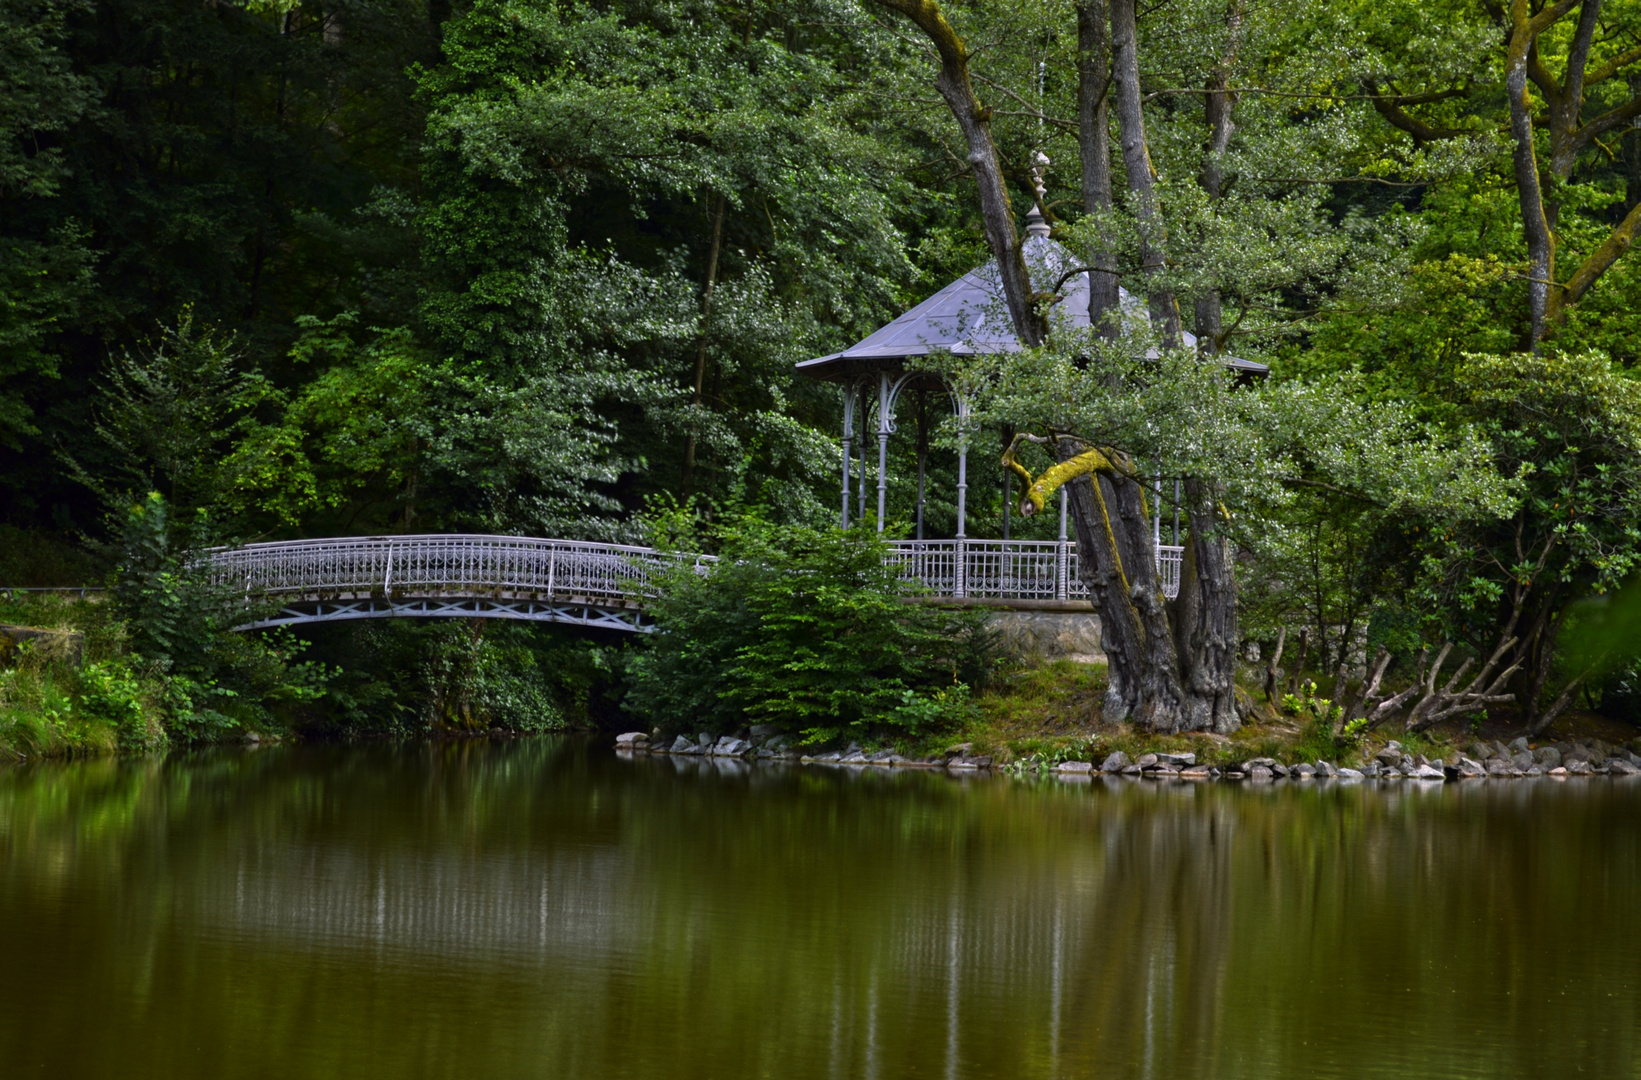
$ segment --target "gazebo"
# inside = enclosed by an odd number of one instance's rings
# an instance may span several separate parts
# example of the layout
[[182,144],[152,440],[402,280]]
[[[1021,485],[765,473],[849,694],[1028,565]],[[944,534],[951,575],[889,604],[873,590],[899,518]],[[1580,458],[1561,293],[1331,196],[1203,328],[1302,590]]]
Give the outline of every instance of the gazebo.
[[[917,306],[847,349],[798,363],[797,370],[806,376],[839,384],[843,391],[841,525],[850,525],[852,465],[858,464],[855,515],[863,519],[866,513],[867,439],[874,430],[877,443],[877,529],[883,531],[887,507],[889,439],[896,432],[895,413],[897,402],[906,391],[934,391],[947,397],[962,428],[969,408],[959,391],[919,362],[939,351],[958,355],[1016,352],[1021,349],[1005,307],[996,261],[992,261],[954,281]],[[1089,327],[1089,274],[1071,273],[1084,265],[1071,251],[1053,239],[1038,206],[1028,213],[1023,253],[1037,290],[1045,293],[1064,277],[1058,316],[1072,327]],[[950,570],[959,596],[963,595],[967,547],[979,544],[966,538],[967,448],[966,431],[958,449],[955,550]],[[1064,600],[1072,588],[1074,552],[1067,549],[1065,491],[1061,492],[1060,536],[1057,543],[1054,597]],[[925,462],[924,433],[919,427],[916,542],[924,541]],[[1160,521],[1156,538],[1166,577],[1177,583],[1178,550],[1161,544]],[[1267,373],[1265,365],[1230,357],[1223,362],[1239,372],[1255,376]],[[1125,311],[1144,311],[1144,303],[1120,290],[1120,302]],[[868,412],[875,392],[875,425]],[[1195,347],[1195,336],[1185,333],[1186,346]]]

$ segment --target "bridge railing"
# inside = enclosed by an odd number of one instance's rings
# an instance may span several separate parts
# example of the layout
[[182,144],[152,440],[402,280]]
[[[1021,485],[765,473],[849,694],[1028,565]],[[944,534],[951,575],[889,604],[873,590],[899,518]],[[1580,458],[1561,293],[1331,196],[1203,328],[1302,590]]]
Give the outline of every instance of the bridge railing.
[[317,597],[346,595],[472,593],[518,596],[573,596],[612,602],[634,602],[654,593],[654,580],[683,557],[639,546],[471,534],[430,534],[260,543],[211,553],[212,579],[219,584],[267,595]]

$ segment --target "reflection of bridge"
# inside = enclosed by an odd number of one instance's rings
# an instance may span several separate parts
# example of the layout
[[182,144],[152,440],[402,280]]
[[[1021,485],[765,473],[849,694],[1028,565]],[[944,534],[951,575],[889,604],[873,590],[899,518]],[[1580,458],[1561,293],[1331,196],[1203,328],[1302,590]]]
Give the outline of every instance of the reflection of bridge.
[[[685,561],[705,567],[712,557],[682,555],[636,546],[490,535],[434,534],[271,542],[220,551],[211,556],[213,581],[279,605],[279,610],[245,628],[378,617],[483,617],[549,621],[633,631],[647,630],[643,610],[665,572]],[[1087,589],[1078,578],[1076,545],[1065,541],[942,540],[890,542],[889,555],[902,580],[923,582],[934,596],[986,606],[1061,609],[1087,599]],[[1162,546],[1157,552],[1166,594],[1173,596],[1178,590],[1181,548]]]

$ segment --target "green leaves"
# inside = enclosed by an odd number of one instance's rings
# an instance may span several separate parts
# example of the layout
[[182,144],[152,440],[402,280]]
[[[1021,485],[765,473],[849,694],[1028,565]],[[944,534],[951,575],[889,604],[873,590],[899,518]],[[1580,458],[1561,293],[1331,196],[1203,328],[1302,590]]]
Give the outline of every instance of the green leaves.
[[724,534],[719,561],[703,568],[686,559],[664,584],[654,609],[658,628],[630,665],[630,706],[668,727],[737,728],[748,723],[770,723],[820,742],[841,734],[922,730],[959,716],[967,706],[967,685],[984,677],[990,646],[979,616],[910,603],[912,592],[884,562],[884,546],[870,533],[778,527],[746,518]]

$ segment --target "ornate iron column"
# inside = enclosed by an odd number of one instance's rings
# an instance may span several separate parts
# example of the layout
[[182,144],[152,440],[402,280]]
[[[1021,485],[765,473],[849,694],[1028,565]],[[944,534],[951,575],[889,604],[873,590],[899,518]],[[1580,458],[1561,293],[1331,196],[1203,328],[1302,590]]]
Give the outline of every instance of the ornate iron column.
[[840,523],[841,527],[847,529],[849,525],[850,479],[851,449],[854,432],[854,414],[857,390],[855,386],[846,384],[844,388],[844,402],[842,440],[842,505]]
[[879,372],[879,415],[878,438],[879,447],[877,483],[877,532],[882,533],[885,527],[887,479],[887,451],[889,438],[893,431],[893,400],[889,375],[885,372]]
[[1069,594],[1069,553],[1067,529],[1068,519],[1068,490],[1063,484],[1059,493],[1059,530],[1057,552],[1056,579],[1056,599],[1063,600],[1067,599]]

